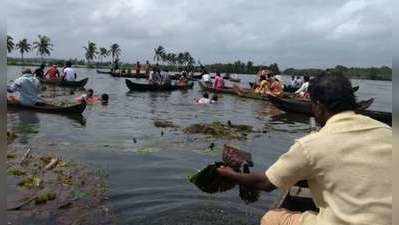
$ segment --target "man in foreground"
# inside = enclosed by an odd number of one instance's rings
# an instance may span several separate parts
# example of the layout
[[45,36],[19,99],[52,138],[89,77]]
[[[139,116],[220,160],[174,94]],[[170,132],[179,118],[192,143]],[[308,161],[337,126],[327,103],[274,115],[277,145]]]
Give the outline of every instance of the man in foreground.
[[12,84],[7,87],[7,92],[12,93],[18,92],[19,94],[19,98],[13,97],[9,97],[9,100],[13,101],[17,101],[22,105],[26,106],[43,105],[43,100],[39,97],[40,91],[40,82],[37,78],[33,76],[32,72],[30,69],[26,69],[20,77],[15,80]]
[[322,75],[311,80],[309,90],[313,113],[317,121],[322,127],[320,131],[297,140],[287,153],[283,154],[266,172],[246,174],[237,173],[228,167],[222,167],[217,170],[221,175],[229,178],[238,183],[254,188],[270,192],[276,188],[287,190],[301,180],[307,180],[316,204],[320,209],[319,213],[311,212],[299,213],[281,209],[270,210],[261,220],[261,225],[361,225],[370,224],[387,225],[392,224],[392,190],[391,171],[392,149],[392,131],[390,127],[371,118],[356,114],[352,111],[356,108],[356,102],[350,81],[343,76],[335,75]]

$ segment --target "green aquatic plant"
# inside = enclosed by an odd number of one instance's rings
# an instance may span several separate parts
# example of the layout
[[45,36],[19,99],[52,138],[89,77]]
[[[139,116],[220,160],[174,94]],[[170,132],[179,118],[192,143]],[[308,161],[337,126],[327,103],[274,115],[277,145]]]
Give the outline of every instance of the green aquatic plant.
[[142,148],[135,150],[136,153],[141,155],[145,155],[153,153],[159,152],[159,149],[151,147],[146,147]]
[[245,138],[247,137],[248,133],[252,132],[252,127],[247,125],[233,125],[230,121],[226,124],[219,122],[214,122],[210,124],[194,124],[182,130],[186,133],[196,134],[199,133],[207,135],[209,135],[216,138],[235,139],[240,139]]
[[35,205],[38,205],[45,204],[49,201],[55,200],[56,196],[56,194],[52,192],[48,192],[44,193],[36,197],[34,200]]

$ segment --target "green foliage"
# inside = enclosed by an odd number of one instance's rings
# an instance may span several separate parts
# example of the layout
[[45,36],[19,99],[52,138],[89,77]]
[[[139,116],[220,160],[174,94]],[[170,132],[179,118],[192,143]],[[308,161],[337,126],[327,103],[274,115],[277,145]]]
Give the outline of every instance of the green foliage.
[[89,65],[91,61],[94,60],[94,59],[98,53],[97,50],[96,44],[94,42],[88,41],[88,45],[86,47],[82,47],[84,48],[86,52],[85,53],[85,57],[89,63]]
[[385,80],[392,80],[392,69],[386,66],[365,68],[351,67],[347,67],[340,65],[335,66],[337,67],[331,68],[327,68],[326,70],[309,68],[311,69],[297,69],[291,68],[287,69],[282,73],[289,75],[301,76],[306,75],[313,76],[317,76],[325,72],[328,74],[335,74],[347,76],[347,77],[357,79]]
[[15,45],[13,41],[13,38],[11,36],[7,35],[7,50],[9,54],[13,49],[14,49]]
[[50,38],[45,35],[38,35],[38,41],[34,41],[33,44],[33,48],[36,49],[37,53],[37,55],[40,55],[43,60],[43,56],[47,55],[50,56],[51,52],[53,49],[53,44],[51,44],[50,39]]
[[21,59],[23,62],[23,56],[24,54],[29,52],[31,49],[31,44],[29,43],[28,42],[26,38],[23,39],[16,44],[16,48],[18,49],[20,54],[21,54]]

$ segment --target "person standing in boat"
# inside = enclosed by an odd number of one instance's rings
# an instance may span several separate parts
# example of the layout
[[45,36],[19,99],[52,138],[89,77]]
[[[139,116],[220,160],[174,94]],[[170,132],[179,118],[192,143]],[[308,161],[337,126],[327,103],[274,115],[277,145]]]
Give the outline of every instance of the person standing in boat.
[[219,72],[216,72],[216,74],[214,82],[214,89],[217,90],[222,90],[224,87],[224,80],[222,76],[221,76]]
[[145,66],[144,67],[146,76],[149,77],[151,69],[151,66],[148,60],[147,59]]
[[31,70],[30,69],[26,69],[25,71],[24,69],[22,76],[21,76],[15,80],[12,84],[7,86],[7,92],[12,93],[18,92],[19,96],[17,97],[13,96],[8,98],[9,100],[14,101],[18,101],[19,104],[26,106],[44,105],[44,100],[40,98],[39,93],[40,95],[40,81],[34,76],[33,75]]
[[40,67],[35,70],[33,74],[34,74],[36,78],[40,79],[44,79],[44,74],[45,64],[41,64]]
[[141,69],[141,65],[139,61],[138,60],[135,67],[136,75],[136,76],[140,75]]
[[391,176],[392,166],[392,129],[387,125],[363,115],[354,112],[357,106],[351,83],[345,76],[323,74],[310,81],[309,90],[313,113],[316,121],[322,128],[318,132],[312,133],[296,141],[287,152],[280,156],[278,160],[265,172],[257,172],[249,174],[236,173],[231,167],[218,167],[218,173],[240,184],[253,188],[270,192],[277,188],[287,191],[299,181],[306,180],[319,212],[307,211],[303,213],[289,211],[284,209],[273,209],[268,211],[261,220],[261,225],[360,225],[372,224],[387,225],[392,224],[392,180]]
[[69,61],[67,61],[65,65],[65,68],[63,70],[63,74],[62,79],[68,81],[74,81],[78,78],[77,77],[76,73],[72,67],[72,63]]
[[57,65],[55,64],[53,65],[47,70],[45,74],[45,78],[51,80],[57,80],[60,76],[59,72],[57,68]]

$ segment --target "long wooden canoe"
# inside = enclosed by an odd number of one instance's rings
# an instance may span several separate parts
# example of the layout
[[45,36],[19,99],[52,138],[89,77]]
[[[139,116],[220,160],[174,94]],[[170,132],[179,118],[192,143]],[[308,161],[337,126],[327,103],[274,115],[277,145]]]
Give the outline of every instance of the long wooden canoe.
[[[311,103],[308,101],[299,100],[295,99],[281,98],[269,95],[268,94],[268,98],[271,103],[281,110],[288,112],[291,112],[304,114],[309,116],[313,116],[312,110],[311,107]],[[375,111],[365,109],[368,107],[362,107],[362,109],[356,110],[357,113],[368,116],[374,119],[392,126],[392,113],[389,112]],[[370,100],[368,100],[363,102],[364,103],[369,103]],[[359,102],[360,105],[362,102]]]
[[110,74],[113,72],[109,71],[105,71],[99,70],[97,68],[96,72],[100,74]]
[[77,81],[69,81],[58,79],[60,80],[54,80],[40,79],[40,82],[44,84],[54,85],[64,87],[84,87],[87,83],[89,78],[84,78],[84,79]]
[[184,86],[178,85],[166,85],[168,86],[163,85],[151,84],[137,83],[133,82],[130,80],[126,79],[125,82],[130,91],[165,91],[184,90],[193,88],[194,83],[193,82],[189,82],[188,85]]
[[48,104],[46,104],[42,106],[24,106],[17,102],[7,100],[7,107],[12,109],[25,110],[29,110],[47,113],[66,114],[80,114],[84,111],[86,107],[85,103],[76,104],[71,106],[59,106]]
[[225,87],[222,89],[216,89],[212,87],[208,87],[203,81],[199,81],[198,83],[200,87],[203,91],[206,91],[214,93],[218,93],[231,94],[236,95],[236,93],[234,89],[232,88],[234,87]]

